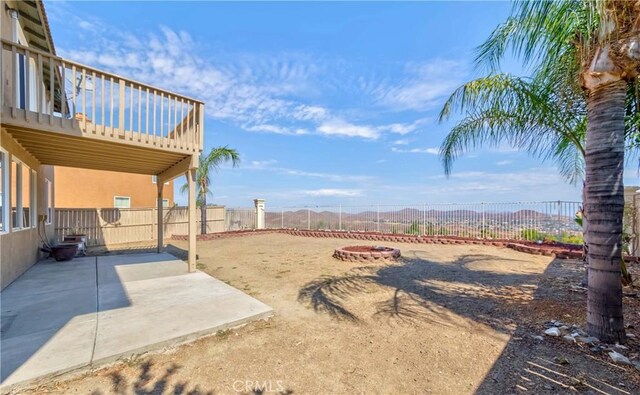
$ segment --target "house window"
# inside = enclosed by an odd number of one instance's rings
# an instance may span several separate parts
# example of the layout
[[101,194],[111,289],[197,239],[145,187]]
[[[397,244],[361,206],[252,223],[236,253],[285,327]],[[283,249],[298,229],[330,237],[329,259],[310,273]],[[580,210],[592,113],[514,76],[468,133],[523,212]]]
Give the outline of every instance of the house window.
[[47,216],[46,220],[46,224],[51,224],[53,215],[53,196],[52,183],[49,179],[45,179],[45,192],[46,216]]
[[37,190],[37,183],[38,179],[36,170],[31,170],[30,177],[31,186],[30,191],[30,203],[31,211],[30,209],[31,217],[30,223],[32,228],[37,228],[38,224],[38,218],[37,195],[38,197]]
[[9,177],[8,158],[8,154],[5,150],[0,150],[0,232],[4,232],[8,231],[8,225],[7,221],[9,216],[8,211],[9,204],[8,203],[8,195],[7,191],[9,190],[8,183]]
[[168,208],[169,206],[169,199],[163,199],[163,208]]
[[23,216],[22,221],[22,228],[30,228],[33,224],[33,198],[32,193],[33,189],[32,172],[26,165],[22,164],[21,167],[22,203],[22,212]]
[[126,196],[114,196],[114,208],[130,208],[130,197]]
[[22,163],[13,158],[11,160],[10,183],[11,224],[13,230],[22,229],[23,212],[22,201]]

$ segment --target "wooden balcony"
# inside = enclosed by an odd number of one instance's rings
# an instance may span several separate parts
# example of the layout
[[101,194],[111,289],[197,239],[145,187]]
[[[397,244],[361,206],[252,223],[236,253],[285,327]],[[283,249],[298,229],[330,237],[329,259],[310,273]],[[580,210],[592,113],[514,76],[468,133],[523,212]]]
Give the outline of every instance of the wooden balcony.
[[1,97],[2,103],[1,124],[4,129],[43,164],[170,176],[170,169],[189,161],[193,165],[203,146],[204,102],[58,57],[45,52],[3,40],[0,68],[2,87]]

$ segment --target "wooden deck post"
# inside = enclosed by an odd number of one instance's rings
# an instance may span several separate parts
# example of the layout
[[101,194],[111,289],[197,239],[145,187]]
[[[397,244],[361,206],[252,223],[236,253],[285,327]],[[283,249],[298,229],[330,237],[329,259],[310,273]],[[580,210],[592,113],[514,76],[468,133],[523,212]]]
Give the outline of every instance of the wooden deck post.
[[188,182],[188,220],[189,224],[188,226],[189,230],[188,235],[188,258],[189,272],[193,272],[196,271],[196,189],[195,185],[196,181],[196,168],[187,170],[186,175]]
[[156,182],[157,186],[157,247],[157,253],[161,253],[163,248],[163,203],[163,190],[164,182]]

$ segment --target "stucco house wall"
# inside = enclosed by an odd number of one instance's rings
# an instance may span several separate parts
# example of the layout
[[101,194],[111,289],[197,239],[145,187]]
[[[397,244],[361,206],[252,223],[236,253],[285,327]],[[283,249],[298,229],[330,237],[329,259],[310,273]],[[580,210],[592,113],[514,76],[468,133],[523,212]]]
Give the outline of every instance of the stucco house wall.
[[[44,218],[47,210],[45,178],[51,182],[51,188],[55,190],[54,171],[52,166],[42,165],[37,159],[22,148],[5,129],[0,126],[0,147],[6,156],[7,176],[2,193],[6,193],[9,208],[15,205],[15,192],[13,198],[11,191],[11,179],[16,176],[12,174],[11,163],[14,158],[36,172],[35,187],[35,206],[36,214],[32,218],[36,219],[27,229],[15,229],[9,212],[8,218],[3,219],[6,223],[5,229],[0,231],[0,289],[3,289],[23,273],[45,254],[39,251],[42,241],[38,233],[38,226],[42,226],[49,242],[54,241],[54,226],[53,217],[49,224]],[[16,7],[16,1],[2,1],[0,12],[0,28],[1,36],[6,39],[11,39],[13,35],[12,20],[6,7]],[[3,94],[5,102],[10,99],[15,82],[6,78],[0,82],[3,86]],[[11,55],[3,51],[3,62],[4,76],[10,75]],[[20,41],[26,42],[22,28],[18,22],[17,36]],[[42,82],[35,73],[32,77],[33,89]],[[51,197],[52,207],[55,207],[53,192]],[[30,197],[23,197],[23,203],[27,202]]]
[[[3,289],[23,273],[38,260],[45,256],[39,249],[42,243],[38,232],[39,224],[44,227],[44,231],[49,242],[54,242],[54,223],[46,224],[42,221],[36,221],[27,229],[14,230],[10,214],[5,232],[0,233],[0,289]],[[35,158],[19,146],[13,138],[2,128],[0,134],[0,146],[8,155],[7,161],[10,179],[15,176],[11,171],[10,163],[14,157],[37,173],[35,197],[37,217],[41,219],[46,215],[47,207],[45,178],[52,182],[52,186],[55,190],[54,171],[52,166],[41,165]],[[9,207],[15,204],[9,196]],[[52,201],[54,208],[56,201]],[[9,181],[4,185],[10,185]],[[11,195],[9,190],[7,195]]]
[[[114,208],[114,196],[130,197],[131,208],[141,208],[156,207],[157,185],[150,175],[135,174],[55,166],[56,190],[55,195],[57,208]],[[172,207],[174,202],[173,181],[164,185],[163,198],[168,200],[168,206]]]

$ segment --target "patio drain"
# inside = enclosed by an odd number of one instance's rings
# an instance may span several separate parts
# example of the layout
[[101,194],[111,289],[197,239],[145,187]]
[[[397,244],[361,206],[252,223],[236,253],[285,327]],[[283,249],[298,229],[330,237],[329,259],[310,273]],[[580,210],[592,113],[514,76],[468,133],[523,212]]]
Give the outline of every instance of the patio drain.
[[401,257],[401,253],[399,249],[381,246],[349,246],[345,247],[339,248],[334,251],[333,257],[345,261],[363,262],[386,261],[394,261]]

